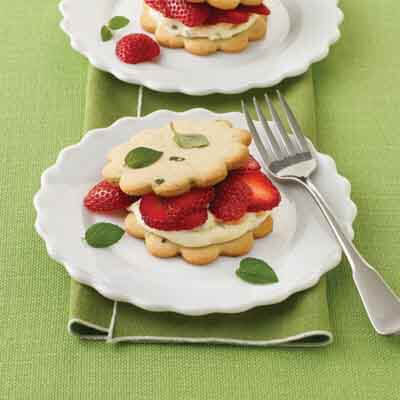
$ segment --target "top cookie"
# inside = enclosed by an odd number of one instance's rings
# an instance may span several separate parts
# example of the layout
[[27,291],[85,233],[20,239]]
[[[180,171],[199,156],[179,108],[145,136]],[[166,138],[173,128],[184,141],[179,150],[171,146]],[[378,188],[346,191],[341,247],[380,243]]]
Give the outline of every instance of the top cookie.
[[264,1],[262,0],[186,0],[186,1],[194,3],[201,3],[206,2],[212,6],[219,9],[228,10],[236,8],[239,4],[245,5],[248,6],[254,6],[259,5]]
[[[194,121],[178,120],[159,129],[147,129],[133,136],[129,142],[120,145],[112,149],[108,156],[109,161],[103,169],[103,175],[106,180],[119,183],[120,188],[128,194],[138,196],[152,192],[165,197],[178,195],[190,190],[192,186],[203,187],[211,186],[225,179],[229,170],[239,168],[245,164],[249,155],[248,145],[251,141],[251,134],[247,131],[235,128],[228,122],[220,120],[206,121]],[[161,153],[154,153],[158,158],[147,166],[133,168],[125,164],[130,153],[137,148],[145,148],[154,150]]]

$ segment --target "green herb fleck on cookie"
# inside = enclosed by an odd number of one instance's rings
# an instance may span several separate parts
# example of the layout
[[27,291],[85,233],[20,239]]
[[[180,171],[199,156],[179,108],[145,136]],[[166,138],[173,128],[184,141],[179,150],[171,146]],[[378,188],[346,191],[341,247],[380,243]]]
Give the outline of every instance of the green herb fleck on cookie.
[[173,161],[178,161],[176,162],[184,161],[185,159],[184,157],[172,156],[168,158],[170,159],[168,160]]

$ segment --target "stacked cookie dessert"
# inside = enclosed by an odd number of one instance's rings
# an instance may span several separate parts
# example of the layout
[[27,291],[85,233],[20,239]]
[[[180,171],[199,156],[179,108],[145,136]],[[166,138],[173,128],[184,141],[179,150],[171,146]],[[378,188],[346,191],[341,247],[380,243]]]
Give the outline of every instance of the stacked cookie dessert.
[[156,39],[161,46],[172,48],[183,48],[190,53],[202,56],[214,53],[219,50],[225,52],[240,52],[248,46],[249,41],[261,40],[265,35],[267,30],[267,20],[270,10],[259,0],[144,0],[143,10],[140,21],[143,28],[147,31],[155,34]]
[[218,120],[204,121],[190,121],[178,120],[158,129],[148,129],[133,136],[131,140],[112,149],[103,171],[104,178],[122,191],[119,197],[119,204],[122,193],[139,199],[128,207],[129,213],[125,220],[126,231],[133,236],[144,240],[148,250],[152,255],[165,258],[180,255],[189,263],[201,265],[210,263],[221,255],[234,256],[244,255],[250,251],[256,238],[264,237],[272,231],[273,223],[271,211],[280,204],[280,192],[261,171],[258,162],[250,156],[248,147],[251,141],[251,133],[234,127],[227,121]]

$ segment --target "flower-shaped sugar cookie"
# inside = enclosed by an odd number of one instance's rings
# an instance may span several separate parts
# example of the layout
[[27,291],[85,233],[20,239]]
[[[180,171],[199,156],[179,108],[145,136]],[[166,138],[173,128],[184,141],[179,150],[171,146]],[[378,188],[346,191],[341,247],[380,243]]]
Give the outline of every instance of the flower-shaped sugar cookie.
[[201,3],[206,2],[212,6],[219,9],[226,9],[224,10],[232,9],[236,8],[240,4],[248,6],[254,6],[259,5],[264,1],[262,0],[187,0],[188,2],[197,3]]
[[129,142],[120,145],[112,149],[108,157],[109,161],[103,169],[103,175],[106,180],[119,183],[120,188],[126,193],[139,196],[148,193],[153,192],[161,196],[175,196],[188,191],[192,187],[205,187],[214,185],[225,178],[229,170],[239,168],[245,164],[249,155],[248,145],[251,141],[251,135],[248,131],[232,127],[229,122],[220,120],[194,121],[178,120],[158,129],[147,129],[133,136]]

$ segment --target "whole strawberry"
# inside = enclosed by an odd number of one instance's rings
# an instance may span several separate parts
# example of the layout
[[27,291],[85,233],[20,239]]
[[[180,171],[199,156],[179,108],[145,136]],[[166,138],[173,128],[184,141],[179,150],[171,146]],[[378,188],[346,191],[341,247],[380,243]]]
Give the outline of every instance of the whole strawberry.
[[126,63],[130,64],[134,64],[142,62],[149,61],[156,57],[160,54],[160,48],[157,42],[156,42],[149,36],[145,34],[130,34],[123,37],[117,42],[116,49],[116,54],[120,60]]
[[119,186],[114,185],[106,181],[102,181],[93,187],[84,198],[84,203],[85,207],[94,212],[108,212],[120,210],[124,209],[131,205],[138,198],[131,196],[127,195],[126,193],[122,192]]

